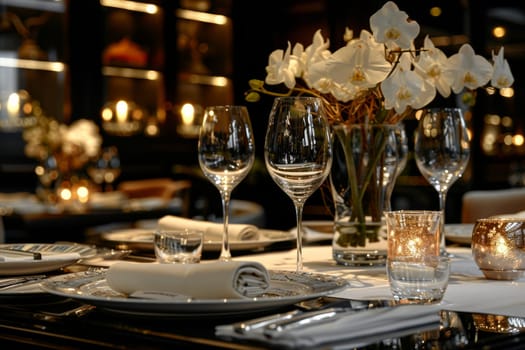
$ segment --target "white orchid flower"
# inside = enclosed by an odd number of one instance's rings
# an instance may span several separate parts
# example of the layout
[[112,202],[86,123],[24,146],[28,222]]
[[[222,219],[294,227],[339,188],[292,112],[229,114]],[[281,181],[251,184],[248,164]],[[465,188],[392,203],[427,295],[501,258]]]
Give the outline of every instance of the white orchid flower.
[[269,59],[269,63],[266,69],[267,75],[265,79],[265,82],[270,85],[275,85],[283,83],[290,89],[294,87],[296,83],[294,70],[290,68],[291,45],[289,41],[286,51],[280,49],[276,50],[270,54]]
[[371,40],[371,35],[364,30],[359,39],[352,40],[345,46],[333,53],[327,63],[327,72],[328,78],[339,84],[351,84],[356,86],[361,89],[366,88],[371,88],[375,86],[386,78],[390,72],[392,68],[391,64],[386,59],[384,55],[384,49],[379,45],[375,45]]
[[385,79],[381,84],[381,88],[385,101],[385,110],[395,109],[396,113],[401,114],[409,107],[416,109],[424,107],[434,99],[436,92],[435,88],[414,71],[410,70],[411,66],[410,55],[402,55],[398,64],[390,76]]
[[[309,87],[313,87],[318,84],[319,80],[318,74],[320,73],[319,68],[324,74],[324,67],[318,65],[318,63],[326,61],[329,56],[330,58],[331,52],[328,50],[329,46],[329,40],[325,40],[321,34],[321,30],[317,30],[314,35],[313,40],[311,45],[304,50],[303,59],[302,59],[304,66],[303,76],[302,77],[306,83]],[[319,91],[322,91],[317,88]]]
[[370,27],[376,41],[380,43],[384,43],[389,49],[410,49],[412,42],[417,36],[419,33],[420,28],[418,23],[414,21],[409,21],[407,13],[399,10],[398,6],[393,1],[388,1],[382,8],[370,17]]
[[447,64],[447,56],[440,49],[436,48],[430,38],[427,35],[424,40],[424,45],[419,56],[416,59],[414,63],[416,73],[420,74],[427,81],[434,86],[443,97],[448,97],[451,92],[451,86],[443,74],[443,70]]
[[514,80],[510,67],[507,61],[504,57],[504,51],[503,46],[499,51],[497,55],[494,55],[494,52],[492,52],[493,61],[494,63],[493,67],[494,71],[493,72],[493,76],[491,80],[491,85],[496,88],[508,88],[513,84]]
[[448,59],[448,63],[443,74],[450,84],[455,94],[459,93],[465,88],[473,90],[483,86],[489,82],[493,74],[493,67],[485,58],[479,55],[476,55],[472,47],[468,44],[463,44],[458,53],[455,54]]

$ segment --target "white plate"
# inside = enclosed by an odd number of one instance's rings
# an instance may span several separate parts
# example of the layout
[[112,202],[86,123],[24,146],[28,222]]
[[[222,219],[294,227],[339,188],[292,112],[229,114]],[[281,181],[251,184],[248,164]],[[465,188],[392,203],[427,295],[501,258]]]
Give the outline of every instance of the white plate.
[[[116,230],[111,232],[103,233],[100,237],[106,241],[115,244],[120,248],[153,251],[153,241],[154,229],[131,228],[131,229]],[[260,237],[256,240],[245,240],[241,241],[235,240],[230,240],[230,249],[239,251],[259,249],[272,244],[278,243],[295,241],[295,233],[282,231],[273,230],[259,229]],[[204,242],[203,249],[206,251],[220,251],[222,243],[219,241],[211,241],[209,240]]]
[[446,239],[452,242],[460,244],[471,244],[472,231],[475,224],[445,224],[445,235]]
[[349,286],[345,279],[333,276],[303,272],[279,271],[270,271],[270,287],[263,296],[245,299],[197,299],[193,300],[165,299],[160,300],[156,299],[129,298],[124,295],[114,291],[108,286],[105,277],[105,271],[86,271],[52,277],[41,283],[41,288],[48,293],[79,300],[88,304],[94,305],[100,308],[121,313],[145,316],[179,316],[191,317],[208,315],[212,316],[255,312],[277,308],[293,304],[303,300],[336,293]]
[[97,252],[96,248],[87,245],[77,244],[60,244],[30,243],[16,243],[12,244],[0,244],[0,248],[17,249],[21,249],[33,252],[48,253],[52,253],[57,259],[51,257],[40,260],[30,260],[12,261],[8,262],[0,261],[0,275],[19,275],[32,274],[52,271],[75,263],[79,260],[78,258],[64,259],[60,259],[60,254],[78,253],[81,259],[94,256]]

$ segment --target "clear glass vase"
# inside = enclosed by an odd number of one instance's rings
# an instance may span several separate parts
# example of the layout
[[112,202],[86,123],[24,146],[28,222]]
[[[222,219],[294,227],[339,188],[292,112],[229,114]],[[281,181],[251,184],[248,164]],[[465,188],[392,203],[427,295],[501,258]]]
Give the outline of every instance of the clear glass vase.
[[334,204],[334,235],[332,244],[333,258],[338,264],[350,266],[384,265],[386,261],[387,249],[387,242],[386,229],[383,212],[391,208],[389,199],[394,185],[400,158],[396,129],[400,126],[387,124],[354,124],[352,125],[337,125],[333,127],[333,162],[330,177],[330,186]]

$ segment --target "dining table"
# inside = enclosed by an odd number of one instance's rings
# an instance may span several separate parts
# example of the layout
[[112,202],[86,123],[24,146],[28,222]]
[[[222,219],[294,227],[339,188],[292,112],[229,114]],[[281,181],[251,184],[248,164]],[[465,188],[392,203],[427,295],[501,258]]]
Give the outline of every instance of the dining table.
[[[234,254],[233,261],[261,263],[268,271],[290,277],[290,292],[298,292],[299,298],[276,298],[275,305],[265,303],[263,308],[254,307],[262,300],[254,299],[242,302],[228,312],[228,300],[216,300],[211,304],[193,304],[183,313],[167,313],[162,310],[150,310],[147,302],[142,303],[130,296],[129,305],[113,305],[110,298],[98,293],[99,285],[91,286],[87,297],[77,297],[87,291],[82,289],[82,278],[91,278],[122,260],[156,264],[154,256],[137,252],[113,256],[105,256],[93,263],[87,259],[48,273],[49,278],[72,276],[68,281],[69,290],[57,289],[59,293],[49,293],[46,288],[40,288],[38,292],[18,293],[0,292],[0,342],[3,348],[60,349],[252,349],[282,348],[345,349],[512,349],[525,348],[525,278],[509,281],[487,280],[474,262],[469,244],[452,244],[448,247],[452,262],[448,287],[442,301],[436,304],[418,305],[422,317],[409,317],[397,311],[407,305],[397,305],[393,302],[384,265],[374,266],[342,266],[333,261],[330,239],[305,241],[303,249],[303,271],[296,272],[296,249],[292,246],[275,245]],[[303,332],[309,336],[297,343],[285,343],[273,342],[271,337],[239,332],[233,326],[255,319],[272,317],[298,311],[304,314],[341,307],[343,304],[362,319],[356,322],[344,315],[338,321],[311,325]],[[325,281],[344,281],[335,287],[324,292],[309,295],[301,278],[314,280],[320,285]],[[97,246],[98,251],[106,251],[113,248]],[[214,262],[214,258],[202,260],[201,264]],[[163,305],[169,309],[172,303],[168,300]],[[430,314],[439,316],[429,319]]]

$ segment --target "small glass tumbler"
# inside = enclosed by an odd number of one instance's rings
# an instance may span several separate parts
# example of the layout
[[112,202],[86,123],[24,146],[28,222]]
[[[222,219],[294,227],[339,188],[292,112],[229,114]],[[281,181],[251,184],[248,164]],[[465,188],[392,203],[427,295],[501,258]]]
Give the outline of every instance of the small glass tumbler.
[[427,304],[440,302],[446,290],[450,273],[450,258],[440,255],[440,224],[442,216],[441,211],[414,210],[401,210],[397,211],[390,211],[385,213],[388,241],[387,264],[386,268],[391,291],[395,301],[402,304],[411,303]]
[[391,259],[387,259],[387,273],[391,291],[395,301],[400,304],[426,304],[439,303],[442,299],[447,288],[450,272],[450,258],[443,256],[410,257],[406,256],[398,256]]
[[203,232],[192,230],[160,230],[155,233],[154,240],[154,248],[157,261],[161,263],[199,263],[201,258],[203,245]]

